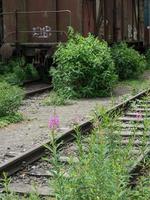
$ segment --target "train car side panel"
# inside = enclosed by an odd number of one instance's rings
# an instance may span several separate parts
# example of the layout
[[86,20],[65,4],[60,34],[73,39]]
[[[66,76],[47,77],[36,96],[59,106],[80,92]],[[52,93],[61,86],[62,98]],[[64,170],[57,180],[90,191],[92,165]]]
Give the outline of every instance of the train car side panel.
[[3,0],[2,4],[3,6],[3,11],[4,13],[9,12],[14,12],[14,14],[4,14],[3,17],[3,27],[4,37],[2,42],[10,42],[10,43],[15,41],[16,39],[16,25],[15,12],[17,8],[16,6],[17,4],[17,0],[13,0],[11,1],[7,0]]
[[[56,0],[50,0],[52,1],[46,0],[44,0],[44,2],[43,4],[43,0],[28,0],[26,11],[29,13],[25,14],[27,19],[27,31],[29,31],[32,33],[28,33],[29,37],[28,38],[28,42],[31,43],[42,43],[53,42],[57,42],[56,35],[58,34],[54,31],[56,31],[56,13],[54,12],[47,12],[50,11],[56,11]],[[39,12],[41,11],[46,11],[44,12]],[[20,22],[19,26],[21,24],[21,20]],[[33,12],[36,11],[38,12]]]
[[[82,4],[82,0],[75,0],[77,1],[72,0],[68,1],[69,0],[57,0],[57,10],[69,10],[71,15],[71,24],[74,29],[79,32],[82,33]],[[67,29],[68,24],[70,24],[69,19],[69,17],[67,13],[61,13],[57,15],[57,29],[59,30],[63,30],[67,31],[66,27]],[[63,35],[59,35],[58,38],[58,40],[63,41],[67,40],[66,39]]]
[[129,42],[143,42],[143,12],[144,14],[143,2],[145,1],[141,0],[134,1],[128,0],[112,0],[111,2],[108,0],[101,0],[100,2],[97,0],[97,21],[96,23],[97,27],[96,26],[97,33],[95,34],[99,35],[99,37],[104,39],[111,43],[114,42],[121,41],[123,40]]

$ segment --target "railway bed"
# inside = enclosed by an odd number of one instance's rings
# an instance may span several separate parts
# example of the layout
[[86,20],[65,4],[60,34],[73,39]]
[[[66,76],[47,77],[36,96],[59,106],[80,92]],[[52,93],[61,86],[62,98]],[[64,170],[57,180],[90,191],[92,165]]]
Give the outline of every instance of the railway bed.
[[43,82],[39,80],[40,81],[31,81],[24,84],[23,87],[25,90],[25,98],[27,98],[36,94],[38,94],[48,91],[52,89],[52,85],[49,83],[43,83]]
[[[108,114],[112,114],[121,111],[118,119],[120,128],[119,130],[121,138],[121,142],[122,148],[129,143],[132,137],[134,131],[134,136],[133,147],[131,153],[131,165],[128,170],[131,176],[130,183],[131,185],[135,186],[137,178],[141,175],[141,171],[143,167],[144,160],[150,155],[150,129],[149,125],[145,134],[144,127],[144,123],[150,121],[150,97],[149,99],[150,90],[147,90],[120,104],[107,111]],[[38,193],[42,196],[53,196],[54,192],[51,185],[49,187],[49,180],[53,178],[53,175],[50,171],[52,164],[47,162],[42,159],[43,156],[51,157],[51,153],[46,151],[45,145],[48,144],[50,145],[50,141],[47,141],[46,143],[28,151],[21,155],[5,163],[0,166],[0,176],[2,177],[3,172],[6,172],[12,178],[12,182],[10,185],[11,190],[20,194],[26,194],[32,191],[32,186],[34,182],[35,182]],[[63,142],[59,151],[59,161],[64,164],[64,176],[69,176],[68,169],[68,163],[71,155],[72,159],[73,158],[72,162],[78,162],[77,153],[77,148],[74,142],[75,132],[73,129],[60,134],[57,140],[58,143]],[[83,141],[84,151],[87,151],[88,147],[86,144],[86,139],[93,127],[92,121],[88,121],[80,125],[80,129],[83,136]],[[143,99],[146,95],[147,99]],[[100,116],[97,117],[101,120]],[[142,142],[144,137],[144,143]],[[146,147],[143,146],[146,145]]]

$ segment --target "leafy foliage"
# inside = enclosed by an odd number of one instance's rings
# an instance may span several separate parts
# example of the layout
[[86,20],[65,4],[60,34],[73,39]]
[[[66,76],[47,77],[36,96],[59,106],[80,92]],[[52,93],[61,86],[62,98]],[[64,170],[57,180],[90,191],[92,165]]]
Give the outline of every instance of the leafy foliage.
[[146,53],[145,55],[146,57],[147,65],[147,69],[150,69],[150,48],[149,48]]
[[116,69],[116,71],[118,75],[120,80],[122,80],[136,78],[143,73],[146,67],[146,61],[144,56],[140,55],[137,51],[130,47],[130,49],[127,45],[127,44],[122,42],[122,43],[114,45],[112,49],[112,55],[115,63]]
[[9,125],[9,124],[21,122],[23,120],[23,116],[19,113],[13,113],[15,114],[11,114],[7,116],[1,117],[0,118],[0,128],[3,128]]
[[[135,137],[126,145],[123,147],[121,143],[122,139],[118,134],[121,134],[118,128],[113,124],[117,122],[106,113],[105,109],[99,109],[93,121],[94,128],[91,134],[86,138],[82,138],[78,125],[74,126],[76,133],[75,135],[76,139],[75,144],[76,150],[76,154],[69,152],[70,159],[67,167],[64,163],[60,162],[60,157],[62,154],[62,143],[58,144],[58,140],[55,138],[56,134],[55,130],[51,130],[51,145],[46,145],[47,150],[51,152],[52,158],[47,157],[44,160],[51,164],[50,171],[54,177],[50,181],[50,186],[54,188],[55,195],[54,199],[59,200],[150,200],[149,185],[149,175],[142,178],[137,187],[133,189],[128,187],[130,176],[128,171],[134,162],[133,153],[130,151],[133,150]],[[0,195],[0,199],[5,200],[19,200],[20,196],[14,194],[9,189],[10,180],[5,175],[4,179],[1,183],[5,189],[5,193]],[[33,193],[21,198],[28,200],[40,200],[41,198],[36,190]],[[102,119],[100,124],[98,119],[97,114],[101,114]],[[74,156],[77,158],[78,162],[73,161]],[[147,147],[143,144],[144,149],[142,151],[144,152]],[[50,196],[44,199],[51,199]],[[149,168],[149,158],[147,165]]]
[[2,62],[0,64],[0,71],[1,77],[0,75],[0,80],[4,80],[12,85],[18,84],[16,85],[22,85],[24,80],[33,79],[34,79],[38,78],[38,74],[35,68],[30,64],[25,65],[25,63],[24,58],[20,58],[18,59],[14,59],[7,62],[8,63]]
[[58,93],[65,96],[65,98],[76,97],[93,97],[109,95],[117,78],[114,68],[114,64],[112,59],[111,54],[106,42],[100,41],[96,38],[90,34],[87,38],[85,38],[78,34],[76,34],[71,30],[69,34],[69,41],[65,44],[60,44],[54,56],[54,62],[57,66],[56,70],[54,68],[49,72],[52,76],[53,85],[55,90]]
[[[142,187],[135,188],[134,191],[127,187],[130,177],[128,169],[134,164],[133,155],[131,152],[134,146],[134,139],[133,137],[127,146],[123,147],[121,143],[122,139],[116,131],[120,132],[117,125],[115,126],[116,121],[106,114],[105,110],[103,108],[100,112],[103,120],[99,124],[99,119],[95,118],[94,123],[95,127],[90,136],[85,140],[85,138],[83,139],[78,126],[75,127],[76,133],[76,145],[77,149],[76,156],[79,162],[72,162],[75,155],[70,156],[68,171],[68,176],[66,177],[63,175],[65,174],[62,170],[64,165],[59,162],[59,151],[57,152],[59,145],[57,147],[56,141],[52,148],[48,148],[53,152],[53,160],[51,161],[54,167],[55,168],[51,170],[54,174],[54,181],[53,185],[55,190],[56,198],[58,200],[88,200],[86,199],[95,200],[111,200],[132,200],[136,199],[141,200],[148,200],[149,198],[148,188],[146,184],[140,185]],[[86,151],[84,150],[86,146]]]
[[[140,179],[138,185],[135,190],[132,190],[129,196],[129,200],[149,200],[150,198],[150,174],[147,175],[147,173],[145,176]],[[149,161],[150,163],[150,158]]]
[[65,97],[64,96],[60,96],[56,93],[54,92],[50,92],[50,95],[46,98],[44,99],[42,103],[44,104],[42,105],[51,106],[60,106],[69,104],[69,103]]
[[9,84],[5,82],[0,82],[0,117],[11,115],[17,111],[22,101],[24,92],[23,91],[23,90],[16,86],[12,86]]

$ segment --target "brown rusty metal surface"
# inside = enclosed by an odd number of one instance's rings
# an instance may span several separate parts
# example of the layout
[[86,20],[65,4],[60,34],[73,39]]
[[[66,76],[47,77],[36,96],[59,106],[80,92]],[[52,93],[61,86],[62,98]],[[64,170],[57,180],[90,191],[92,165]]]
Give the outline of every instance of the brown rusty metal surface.
[[83,0],[82,9],[83,9],[82,14],[83,14],[82,18],[83,16],[82,23],[83,21],[82,29],[83,27],[82,32],[85,37],[89,32],[90,32],[94,34],[95,30],[95,9],[94,5],[95,7],[95,2],[93,1],[87,0]]
[[[77,31],[82,33],[82,0],[75,0],[77,1],[69,0],[71,1],[65,0],[57,0],[57,10],[66,10],[66,9],[71,11],[72,23],[71,23],[73,28]],[[59,14],[61,15],[57,15],[57,28],[58,30],[62,30],[67,24],[67,20],[66,22],[64,14]],[[65,40],[64,36],[60,35],[58,36],[58,40],[65,41]]]
[[[143,31],[144,25],[144,7],[143,0],[137,0],[139,1],[131,0],[111,0],[113,1],[105,0],[99,0],[101,1],[97,1],[97,27],[96,29],[98,32],[99,37],[105,39],[109,42],[113,42],[118,41],[125,40],[128,42],[137,42],[144,41],[144,29]],[[98,9],[99,6],[102,9]],[[98,5],[100,2],[100,6]],[[98,13],[101,12],[101,14]],[[100,14],[101,18],[99,16]]]
[[[3,2],[3,13],[1,14],[3,17],[3,21],[4,37],[3,42],[12,43],[18,42],[21,43],[57,43],[58,39],[58,36],[61,35],[65,38],[65,42],[67,38],[66,34],[68,26],[71,26],[71,15],[70,10],[66,9],[67,10],[61,9],[58,10],[56,6],[57,5],[57,1],[52,0],[54,1],[45,0],[43,4],[43,0],[33,0],[25,1],[27,0],[19,1],[16,0],[10,1],[7,0]],[[64,26],[60,27],[57,27],[57,21],[59,17],[61,21],[65,22]]]
[[[149,43],[150,31],[146,28],[144,32],[144,0],[91,0],[51,0],[53,1],[45,0],[35,0],[21,0],[3,0],[3,12],[6,12],[3,16],[4,41],[10,43],[15,43],[17,39],[18,42],[25,43],[56,43],[59,41],[65,42],[67,39],[66,34],[68,26],[70,25],[77,31],[85,35],[89,32],[95,33],[97,35],[101,38],[106,40],[111,43],[118,41],[124,40],[131,43],[138,43],[142,42]],[[11,12],[10,14],[6,13],[7,12]],[[52,11],[54,12],[47,12]]]

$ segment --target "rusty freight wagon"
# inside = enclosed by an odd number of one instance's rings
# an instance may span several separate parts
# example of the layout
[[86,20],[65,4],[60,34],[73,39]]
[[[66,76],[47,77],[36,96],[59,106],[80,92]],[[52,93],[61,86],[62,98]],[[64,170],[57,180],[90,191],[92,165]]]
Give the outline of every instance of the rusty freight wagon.
[[20,44],[26,46],[50,46],[60,41],[66,41],[67,37],[67,30],[68,26],[73,26],[75,30],[76,30],[86,35],[89,31],[94,33],[94,23],[95,19],[93,17],[95,14],[95,6],[94,1],[88,0],[1,0],[1,9],[3,12],[1,16],[1,42],[5,43],[16,44],[14,43]]
[[[146,0],[0,0],[1,13],[0,22],[1,23],[0,36],[1,44],[8,44],[15,47],[20,50],[27,56],[34,56],[35,52],[46,52],[51,55],[53,47],[59,42],[65,42],[67,39],[67,30],[68,26],[72,26],[77,31],[85,35],[86,35],[90,32],[103,39],[111,43],[123,40],[139,45],[144,45],[146,40],[145,36],[149,34],[145,34],[144,27],[144,5],[146,6]],[[147,32],[149,32],[146,27]]]

